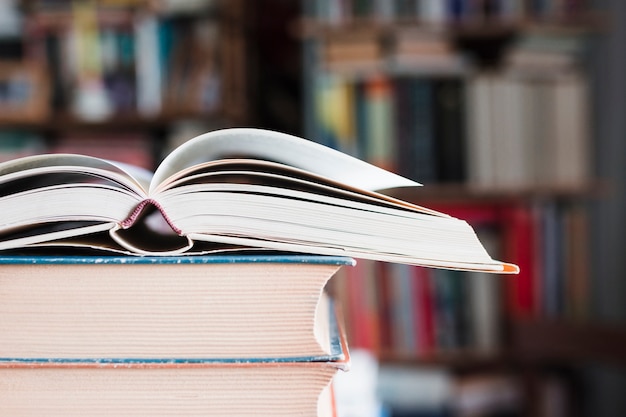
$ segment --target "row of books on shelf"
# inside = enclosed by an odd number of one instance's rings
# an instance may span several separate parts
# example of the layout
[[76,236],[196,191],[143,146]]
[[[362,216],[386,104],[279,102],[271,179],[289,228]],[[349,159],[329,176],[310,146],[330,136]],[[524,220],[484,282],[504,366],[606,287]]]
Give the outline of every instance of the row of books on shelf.
[[319,50],[321,67],[326,70],[343,73],[405,72],[430,74],[437,73],[454,75],[466,72],[471,64],[471,59],[457,52],[444,34],[425,31],[418,27],[399,27],[389,31],[391,36],[387,37],[376,31],[372,31],[367,29],[359,30],[340,31],[328,34],[321,45]]
[[137,113],[146,116],[153,116],[165,113],[197,114],[211,112],[219,107],[221,98],[221,75],[219,65],[219,24],[214,16],[205,12],[192,15],[164,14],[114,6],[104,7],[95,2],[64,2],[62,10],[38,9],[27,15],[25,55],[27,60],[45,64],[50,85],[50,100],[54,109],[65,110],[87,120],[102,120],[117,114]]
[[500,315],[497,288],[501,285],[498,277],[471,276],[455,271],[432,271],[419,267],[376,264],[360,260],[356,267],[341,274],[340,279],[333,281],[332,293],[342,303],[348,323],[348,339],[351,346],[370,350],[379,354],[384,358],[424,358],[442,353],[457,353],[462,351],[486,355],[495,354],[500,346],[500,335],[498,319]]
[[586,82],[579,74],[570,73],[544,79],[494,76],[488,75],[475,77],[467,85],[467,127],[468,137],[467,158],[470,182],[481,186],[508,187],[531,185],[550,185],[574,187],[587,184],[590,177],[590,122],[591,112]]
[[422,268],[415,266],[359,261],[356,267],[339,271],[340,278],[331,281],[330,292],[342,303],[348,324],[348,338],[351,346],[364,348],[392,358],[426,358],[439,354],[473,353],[479,356],[497,354],[505,342],[503,331],[506,320],[534,318],[564,318],[575,321],[588,318],[588,276],[589,268],[585,245],[588,233],[584,209],[580,205],[549,203],[537,203],[530,207],[510,207],[502,210],[492,227],[477,228],[482,242],[491,253],[505,253],[521,266],[520,274],[513,277],[500,277],[482,273]]
[[[318,67],[323,70],[352,75],[365,75],[380,72],[396,74],[409,74],[426,76],[439,75],[457,76],[473,74],[480,65],[480,58],[471,48],[463,49],[453,42],[450,33],[426,30],[419,25],[397,25],[378,31],[363,27],[329,31],[322,37],[314,31],[310,33],[310,37],[323,39],[318,44]],[[542,33],[538,31],[528,31],[521,33],[504,48],[493,66],[513,73],[539,76],[572,71],[577,68],[586,47],[582,33]]]
[[528,208],[519,207],[507,213],[504,220],[508,225],[505,237],[509,242],[507,252],[521,264],[526,272],[520,275],[518,280],[508,280],[506,291],[506,302],[509,315],[515,318],[568,318],[574,321],[588,319],[590,302],[589,284],[590,264],[588,242],[590,233],[587,213],[584,202],[569,202],[545,201],[531,204]]
[[316,0],[314,16],[322,22],[333,24],[348,23],[355,19],[363,18],[383,21],[408,19],[434,24],[457,22],[482,23],[486,21],[519,22],[530,20],[560,20],[577,17],[585,11],[586,1],[534,0],[449,0],[433,1],[427,0]]
[[529,77],[514,73],[481,74],[465,77],[445,77],[381,74],[358,77],[322,71],[317,75],[314,87],[315,113],[314,117],[315,139],[424,183],[453,182],[495,188],[546,186],[580,186],[588,181],[589,114],[586,82],[579,74],[568,72],[548,77]]

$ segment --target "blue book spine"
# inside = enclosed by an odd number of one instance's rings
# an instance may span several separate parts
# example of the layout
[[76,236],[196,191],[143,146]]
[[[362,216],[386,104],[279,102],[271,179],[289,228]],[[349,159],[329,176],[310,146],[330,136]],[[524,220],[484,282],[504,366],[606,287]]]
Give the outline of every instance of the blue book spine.
[[414,136],[413,140],[414,144],[414,171],[413,175],[416,180],[423,183],[430,183],[436,181],[437,177],[437,171],[435,147],[434,117],[433,106],[433,82],[429,79],[415,79],[413,85],[412,91],[413,91]]

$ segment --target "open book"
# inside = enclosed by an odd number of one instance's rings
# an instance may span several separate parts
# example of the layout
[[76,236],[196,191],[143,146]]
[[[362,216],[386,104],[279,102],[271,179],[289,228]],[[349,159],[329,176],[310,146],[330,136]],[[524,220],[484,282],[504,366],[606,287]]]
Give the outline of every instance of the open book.
[[485,250],[470,225],[460,219],[386,196],[379,191],[391,188],[420,186],[412,181],[311,141],[267,130],[235,128],[210,132],[189,140],[167,156],[153,174],[117,163],[87,156],[60,154],[31,156],[0,164],[0,208],[3,218],[0,228],[0,250],[42,246],[67,246],[95,248],[129,254],[152,255],[203,254],[244,249],[254,249],[345,256],[435,267],[510,273],[518,272],[516,266],[494,260]]

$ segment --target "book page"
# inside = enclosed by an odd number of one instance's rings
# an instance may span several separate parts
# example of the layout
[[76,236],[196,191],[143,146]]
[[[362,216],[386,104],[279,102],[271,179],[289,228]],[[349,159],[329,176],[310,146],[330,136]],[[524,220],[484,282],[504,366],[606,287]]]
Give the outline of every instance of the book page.
[[339,182],[296,168],[268,161],[244,159],[229,159],[202,163],[185,169],[171,176],[154,190],[155,194],[168,194],[177,193],[176,188],[188,186],[194,184],[222,184],[241,183],[263,185],[281,188],[286,190],[293,189],[306,191],[314,195],[339,196],[347,201],[366,201],[377,206],[385,206],[442,216],[448,216],[441,213],[375,192],[347,186]]
[[54,184],[86,183],[103,181],[112,183],[127,189],[141,196],[145,196],[152,174],[144,169],[89,156],[73,154],[44,154],[15,159],[0,164],[0,184],[7,184],[13,181],[24,180],[20,185],[20,190],[35,189],[43,186],[50,185],[50,175],[58,174]]
[[379,190],[399,187],[416,186],[420,184],[372,165],[353,157],[311,141],[290,135],[266,130],[246,128],[220,130],[207,133],[192,139],[176,149],[164,160],[156,171],[150,189],[151,194],[172,175],[189,167],[216,159],[231,157],[261,159],[277,162],[314,173],[349,186],[369,190]]
[[45,154],[16,159],[0,164],[0,211],[3,215],[3,221],[0,227],[0,250],[43,243],[111,229],[116,224],[124,220],[135,206],[146,197],[146,190],[151,174],[135,169],[123,169],[124,165],[93,157],[71,154]]

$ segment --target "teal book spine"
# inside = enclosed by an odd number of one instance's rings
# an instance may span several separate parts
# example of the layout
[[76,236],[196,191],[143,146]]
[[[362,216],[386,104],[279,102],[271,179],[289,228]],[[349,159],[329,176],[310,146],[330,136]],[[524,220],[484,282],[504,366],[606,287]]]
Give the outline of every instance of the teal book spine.
[[309,264],[344,265],[349,266],[355,265],[355,260],[348,257],[313,255],[216,255],[194,256],[80,256],[73,255],[44,256],[0,256],[0,265],[12,264],[16,265],[23,264],[43,264],[56,265],[89,264],[97,265],[104,264],[136,265],[147,264],[221,264],[262,263]]

